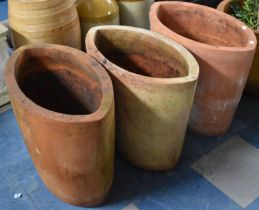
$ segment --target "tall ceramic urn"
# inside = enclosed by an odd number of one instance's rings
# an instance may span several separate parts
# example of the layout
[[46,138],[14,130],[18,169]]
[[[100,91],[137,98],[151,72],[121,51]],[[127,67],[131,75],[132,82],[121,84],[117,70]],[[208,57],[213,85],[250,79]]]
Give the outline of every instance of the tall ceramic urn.
[[43,0],[39,1],[31,0],[8,0],[8,9],[9,23],[11,31],[13,42],[15,48],[28,44],[41,44],[45,43],[56,44],[64,45],[79,49],[81,48],[81,36],[79,18],[76,9],[75,5],[74,0]]

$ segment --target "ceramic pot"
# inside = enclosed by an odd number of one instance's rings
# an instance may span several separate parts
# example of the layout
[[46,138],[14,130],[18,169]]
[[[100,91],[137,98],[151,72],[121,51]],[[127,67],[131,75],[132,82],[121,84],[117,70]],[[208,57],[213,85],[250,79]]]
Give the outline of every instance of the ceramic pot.
[[80,25],[78,16],[75,5],[74,0],[45,0],[39,1],[29,0],[25,1],[21,0],[8,0],[8,7],[9,25],[10,25],[13,42],[15,48],[18,48],[23,45],[34,43],[38,44],[43,43],[48,43],[64,45],[79,49],[81,48],[81,36]]
[[148,14],[151,3],[150,0],[117,0],[119,6],[120,12],[120,24],[123,25],[132,26],[142,28],[149,28],[149,25]]
[[3,25],[0,22],[0,106],[1,106],[9,102],[9,100],[5,83],[4,78],[4,69],[7,61],[9,57],[8,51],[7,36],[8,29]]
[[38,45],[32,46],[28,45],[20,48],[12,55],[7,64],[5,77],[13,108],[27,147],[36,168],[42,180],[50,191],[56,196],[65,202],[81,206],[93,206],[101,204],[107,196],[112,186],[114,158],[114,107],[112,83],[104,68],[92,58],[80,51],[68,47],[56,45]]
[[[259,31],[257,30],[253,30],[256,36],[257,40],[257,46],[254,58],[250,72],[246,85],[245,91],[249,94],[255,95],[259,96],[259,42],[258,44],[259,36]],[[230,8],[231,2],[233,1],[229,0],[224,0],[218,5],[217,9],[226,13],[229,14],[231,13]],[[240,2],[241,4],[241,1]]]
[[158,32],[167,36],[181,44],[192,52],[199,64],[200,68],[200,74],[192,112],[190,119],[190,128],[199,134],[211,136],[223,135],[228,129],[230,125],[236,109],[238,105],[248,76],[256,46],[256,38],[253,32],[242,23],[234,18],[221,12],[211,8],[195,4],[183,2],[158,2],[152,5],[150,14],[151,30]]
[[93,27],[88,33],[86,39],[86,46],[87,52],[103,65],[109,73],[112,79],[115,93],[116,113],[116,135],[119,149],[122,155],[133,164],[139,167],[150,170],[164,170],[173,168],[176,164],[181,153],[186,131],[187,124],[193,100],[199,69],[198,65],[194,58],[188,51],[178,44],[158,34],[142,29],[124,26]]
[[[119,8],[117,3],[116,0],[77,0],[76,5],[77,3],[77,8],[80,20],[81,27],[81,31],[82,43],[84,43],[85,38],[86,34],[91,27],[101,25],[118,25],[120,24],[119,19]],[[84,45],[83,48],[85,47]]]

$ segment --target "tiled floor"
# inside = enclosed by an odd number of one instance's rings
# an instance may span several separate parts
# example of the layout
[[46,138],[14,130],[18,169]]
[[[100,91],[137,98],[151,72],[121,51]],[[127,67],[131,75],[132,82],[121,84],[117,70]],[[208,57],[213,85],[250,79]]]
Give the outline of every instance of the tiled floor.
[[[113,188],[107,203],[96,209],[119,210],[132,210],[136,209],[145,210],[153,209],[158,210],[170,209],[183,210],[239,210],[243,207],[248,210],[259,210],[258,188],[259,182],[258,176],[259,166],[259,98],[254,97],[244,96],[239,107],[229,132],[225,136],[211,138],[197,135],[188,132],[184,149],[180,162],[175,170],[164,172],[149,172],[136,168],[125,162],[118,157],[116,159],[116,170]],[[0,114],[0,210],[29,210],[33,209],[50,210],[66,210],[81,209],[63,203],[50,194],[41,181],[35,170],[24,144],[13,114],[11,109]],[[15,193],[22,193],[22,197],[15,199],[13,197]]]

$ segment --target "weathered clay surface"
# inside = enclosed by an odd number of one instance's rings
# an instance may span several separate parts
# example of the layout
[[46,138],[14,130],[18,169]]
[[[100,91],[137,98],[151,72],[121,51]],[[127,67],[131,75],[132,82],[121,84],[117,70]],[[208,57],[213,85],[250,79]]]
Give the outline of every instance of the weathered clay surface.
[[88,53],[105,66],[111,77],[114,85],[116,108],[116,133],[118,145],[121,153],[125,158],[137,166],[147,169],[156,170],[164,170],[169,169],[175,166],[180,156],[183,144],[188,120],[193,100],[199,69],[197,63],[191,54],[185,49],[176,43],[158,34],[145,30],[131,27],[121,26],[103,26],[101,27],[95,27],[90,30],[86,38],[86,48]]
[[[250,94],[259,96],[259,41],[258,43],[259,37],[259,31],[257,30],[253,30],[254,34],[255,33],[257,40],[257,45],[256,50],[253,61],[248,79],[246,84],[245,91]],[[230,14],[230,10],[231,0],[224,0],[218,5],[217,9],[224,12],[228,14]]]
[[16,117],[35,166],[41,178],[51,192],[63,201],[76,205],[85,206],[92,206],[101,204],[105,199],[112,185],[114,153],[114,106],[112,84],[108,75],[100,64],[86,54],[71,48],[55,45],[33,45],[19,48],[12,56],[8,62],[6,69],[6,81]]
[[151,30],[162,33],[181,44],[192,52],[199,63],[200,69],[200,74],[192,112],[190,120],[190,127],[195,131],[204,135],[222,135],[227,131],[230,125],[244,88],[249,72],[257,42],[253,32],[239,21],[234,18],[219,11],[203,6],[190,3],[180,2],[156,2],[152,7],[150,12]]

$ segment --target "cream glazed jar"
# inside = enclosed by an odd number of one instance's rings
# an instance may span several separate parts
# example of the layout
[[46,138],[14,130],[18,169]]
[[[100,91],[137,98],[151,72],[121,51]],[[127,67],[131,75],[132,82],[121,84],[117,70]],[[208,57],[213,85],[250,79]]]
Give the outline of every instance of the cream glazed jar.
[[120,10],[120,21],[121,25],[125,25],[137,27],[142,28],[149,28],[149,20],[148,15],[151,4],[155,1],[152,0],[117,0]]

